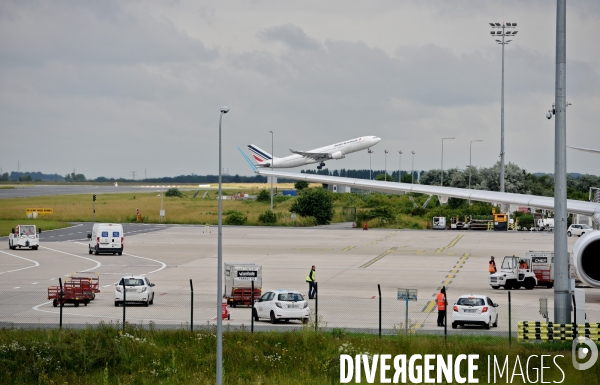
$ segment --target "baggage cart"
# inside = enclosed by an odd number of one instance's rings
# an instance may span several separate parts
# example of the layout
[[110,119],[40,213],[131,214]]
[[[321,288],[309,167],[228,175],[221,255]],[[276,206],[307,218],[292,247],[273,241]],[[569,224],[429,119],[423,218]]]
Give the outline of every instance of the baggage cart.
[[60,286],[52,286],[48,287],[48,299],[53,301],[53,306],[56,307],[60,305],[64,306],[66,304],[73,304],[76,308],[82,303],[86,306],[92,299],[92,293],[90,291],[86,291],[84,288],[70,285],[64,285],[61,297],[61,290]]
[[240,305],[253,307],[252,300],[252,282],[254,282],[254,299],[260,298],[262,286],[262,267],[251,263],[233,263],[231,264],[225,264],[225,294],[227,298],[227,303],[234,308]]

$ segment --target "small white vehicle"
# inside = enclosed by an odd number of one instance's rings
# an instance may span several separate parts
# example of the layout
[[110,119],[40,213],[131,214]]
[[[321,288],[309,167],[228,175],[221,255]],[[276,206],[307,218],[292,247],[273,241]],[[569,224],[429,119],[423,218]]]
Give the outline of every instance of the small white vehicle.
[[254,303],[253,314],[255,321],[259,321],[260,317],[270,319],[271,323],[275,324],[281,320],[288,321],[293,319],[300,320],[304,323],[308,323],[310,310],[308,304],[303,295],[296,291],[290,290],[273,290],[265,293]]
[[[125,301],[127,304],[132,303],[141,303],[147,307],[153,303],[155,293],[153,288],[155,285],[149,281],[147,277],[143,276],[136,276],[132,275],[132,276],[123,277],[118,283],[115,283],[115,300],[114,305],[117,307]],[[123,292],[125,284],[125,296]]]
[[593,228],[588,225],[584,224],[574,224],[570,225],[567,231],[567,234],[570,238],[573,234],[580,237],[587,232],[589,232],[593,231]]
[[120,224],[115,224],[97,223],[93,225],[92,232],[87,235],[89,240],[88,249],[89,254],[93,254],[97,255],[101,253],[106,253],[122,255],[124,247],[124,237],[123,226]]
[[9,234],[9,249],[14,250],[17,248],[29,248],[35,250],[39,249],[39,234],[42,232],[41,227],[36,234],[36,225],[16,225],[16,227],[12,229],[11,234]]
[[433,217],[432,228],[432,229],[437,230],[445,230],[446,228],[446,218],[444,217]]
[[505,256],[501,266],[500,270],[495,273],[489,275],[489,283],[493,289],[498,289],[503,286],[505,290],[518,289],[522,287],[528,290],[532,290],[537,284],[537,279],[535,274],[531,268],[532,266],[531,258],[523,257],[518,257],[514,256]]
[[459,297],[453,307],[452,318],[452,328],[455,329],[459,326],[470,325],[482,325],[486,329],[490,329],[490,326],[497,327],[498,325],[498,313],[496,308],[500,305],[493,302],[489,297],[482,295],[464,295]]

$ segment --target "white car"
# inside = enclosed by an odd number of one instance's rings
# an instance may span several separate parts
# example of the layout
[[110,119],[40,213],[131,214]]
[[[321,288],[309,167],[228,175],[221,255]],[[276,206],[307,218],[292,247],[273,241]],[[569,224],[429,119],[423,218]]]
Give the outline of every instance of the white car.
[[498,304],[494,303],[489,297],[482,295],[462,295],[453,306],[452,319],[452,328],[455,329],[459,326],[463,326],[468,324],[478,325],[482,325],[488,330],[490,326],[497,327],[498,323],[498,314],[497,310]]
[[587,232],[593,231],[592,227],[588,225],[582,224],[571,224],[568,229],[567,234],[570,238],[573,235],[581,236]]
[[304,323],[308,322],[310,310],[308,304],[303,295],[296,291],[290,290],[275,290],[264,293],[259,299],[255,301],[253,312],[254,319],[258,322],[260,318],[265,318],[270,319],[271,323],[275,324],[281,320],[288,321],[293,319],[300,320]]
[[[146,306],[153,304],[154,297],[155,293],[153,288],[155,285],[149,281],[147,277],[141,276],[130,276],[124,277],[117,283],[115,283],[115,306],[123,305],[124,298],[126,303],[141,303]],[[124,297],[123,288],[124,283],[126,291]]]

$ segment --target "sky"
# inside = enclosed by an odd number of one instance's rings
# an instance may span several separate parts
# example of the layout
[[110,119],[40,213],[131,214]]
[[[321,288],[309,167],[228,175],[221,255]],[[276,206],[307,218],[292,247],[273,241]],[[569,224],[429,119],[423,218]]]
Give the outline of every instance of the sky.
[[[222,122],[222,165],[229,174],[252,175],[252,171],[236,149],[251,143],[270,151],[272,130],[275,157],[290,155],[289,149],[305,151],[356,137],[374,135],[382,138],[371,157],[373,169],[410,170],[414,152],[414,169],[425,170],[441,167],[442,137],[456,137],[444,142],[444,169],[469,166],[490,167],[500,159],[502,49],[490,35],[490,22],[517,22],[518,35],[505,48],[505,162],[513,162],[530,172],[554,172],[554,121],[544,117],[554,100],[556,25],[556,2],[545,0],[493,0],[269,1],[255,0],[201,1],[195,0],[145,1],[0,1],[0,164],[2,171],[40,171],[46,173],[82,173],[87,177],[136,178],[218,173],[218,131],[221,106],[230,107]],[[600,3],[596,0],[574,0],[567,3],[567,101],[567,144],[600,149],[597,125],[600,108],[600,46],[597,37]],[[567,171],[599,175],[599,156],[568,149]],[[365,151],[326,164],[329,169],[369,169],[369,154]]]

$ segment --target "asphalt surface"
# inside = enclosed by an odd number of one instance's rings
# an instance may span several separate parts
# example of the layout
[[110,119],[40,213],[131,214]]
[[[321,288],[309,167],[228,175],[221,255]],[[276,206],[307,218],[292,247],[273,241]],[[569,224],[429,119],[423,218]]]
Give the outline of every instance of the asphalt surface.
[[[441,286],[447,286],[449,304],[462,294],[486,294],[499,304],[499,327],[488,330],[473,328],[448,329],[448,333],[478,333],[508,335],[508,291],[494,290],[488,285],[487,263],[490,255],[521,255],[530,250],[552,250],[553,239],[552,233],[400,230],[359,230],[324,228],[227,227],[223,229],[223,261],[227,263],[255,263],[263,266],[263,289],[291,289],[307,293],[305,278],[312,264],[317,266],[317,280],[319,285],[318,312],[320,327],[372,332],[378,328],[379,284],[382,292],[382,327],[385,333],[397,333],[407,330],[416,333],[441,333],[443,329],[436,326],[437,313],[433,301]],[[9,250],[6,242],[0,244],[0,325],[17,325],[24,327],[57,327],[60,312],[48,301],[46,288],[75,272],[98,273],[102,290],[89,305],[76,308],[69,305],[63,309],[63,324],[76,327],[103,322],[120,322],[124,310],[114,306],[114,284],[125,274],[145,274],[156,286],[155,304],[148,307],[132,306],[127,308],[127,322],[166,328],[190,326],[190,278],[194,287],[194,326],[214,325],[217,315],[215,299],[217,280],[217,231],[215,227],[194,226],[125,224],[125,252],[121,255],[88,255],[86,234],[89,223],[53,232],[45,232],[39,250]],[[512,290],[512,332],[519,320],[544,321],[539,312],[539,298],[548,298],[552,315],[553,289],[537,288],[533,290]],[[586,311],[590,322],[600,321],[600,290],[586,289]],[[250,327],[250,308],[230,308],[231,320],[223,322],[232,327]],[[418,289],[418,301],[409,303],[407,324],[405,302],[396,300],[398,288]],[[259,330],[304,328],[301,323],[293,321],[276,325],[263,319],[254,326]],[[312,311],[317,307],[317,301],[309,301]],[[570,247],[577,240],[569,239]]]

